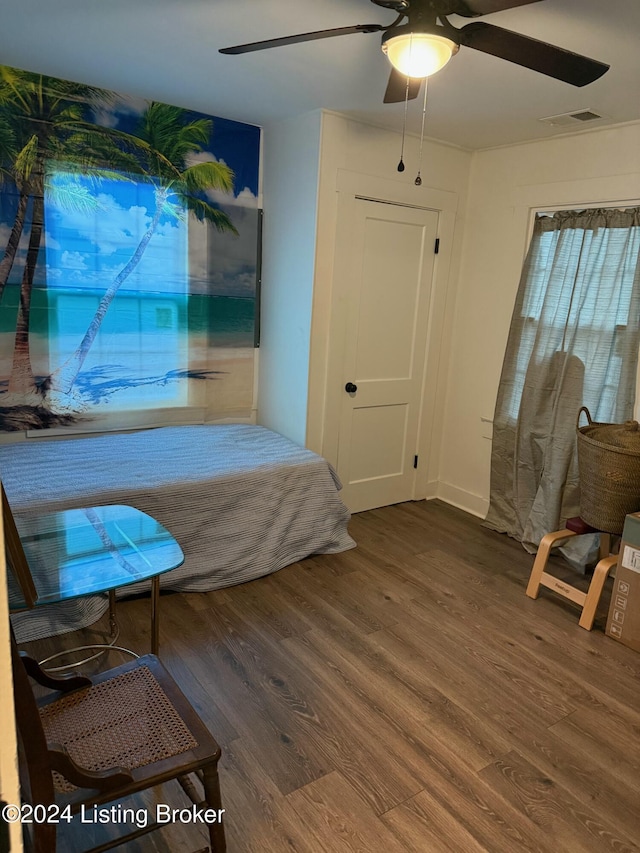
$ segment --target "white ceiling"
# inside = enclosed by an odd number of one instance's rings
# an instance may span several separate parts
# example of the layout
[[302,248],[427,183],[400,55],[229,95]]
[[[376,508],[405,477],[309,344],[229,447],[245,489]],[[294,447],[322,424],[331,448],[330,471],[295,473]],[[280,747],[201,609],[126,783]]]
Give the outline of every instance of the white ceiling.
[[[390,67],[380,48],[380,33],[356,34],[237,56],[219,55],[220,47],[308,31],[367,23],[389,24],[396,15],[365,0],[0,0],[0,63],[101,86],[259,125],[319,108],[338,111],[378,125],[400,129],[405,105],[381,103]],[[425,135],[472,149],[547,137],[568,130],[539,123],[538,118],[588,108],[607,117],[588,127],[640,120],[640,0],[548,0],[488,16],[482,19],[611,64],[611,68],[599,81],[580,89],[464,47],[444,70],[430,79]],[[422,97],[409,103],[408,129],[419,133],[422,115]],[[463,26],[469,19],[451,18],[452,23]]]

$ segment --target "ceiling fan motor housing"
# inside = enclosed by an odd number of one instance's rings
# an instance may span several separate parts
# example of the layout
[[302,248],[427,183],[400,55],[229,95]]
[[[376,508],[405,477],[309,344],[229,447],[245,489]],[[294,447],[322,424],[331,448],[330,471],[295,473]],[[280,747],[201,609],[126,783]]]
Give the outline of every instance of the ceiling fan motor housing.
[[[448,16],[458,15],[469,19],[508,9],[536,4],[545,0],[371,0],[375,5],[394,10],[399,16],[390,24],[373,23],[334,28],[263,40],[219,49],[222,54],[239,54],[323,39],[362,33],[383,32],[382,46],[391,58],[391,46],[395,36],[400,41],[408,35],[435,35],[438,48],[443,47],[444,61],[432,69],[415,73],[400,70],[395,63],[383,102],[390,103],[417,97],[419,85],[406,84],[407,76],[417,79],[428,76],[444,66],[460,45],[496,57],[578,87],[592,83],[608,71],[609,65],[522,34],[480,21],[474,21],[460,28],[449,23]],[[421,38],[424,46],[428,39]]]

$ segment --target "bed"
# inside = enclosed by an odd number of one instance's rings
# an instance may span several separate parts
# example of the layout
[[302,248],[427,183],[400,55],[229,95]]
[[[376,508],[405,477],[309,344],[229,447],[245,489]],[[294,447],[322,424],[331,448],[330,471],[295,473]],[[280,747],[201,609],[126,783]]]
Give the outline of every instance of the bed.
[[[0,475],[15,516],[30,515],[101,504],[129,504],[153,516],[173,534],[185,553],[184,565],[162,576],[162,588],[177,591],[208,591],[252,580],[276,571],[309,555],[337,553],[356,546],[346,529],[350,514],[339,497],[340,482],[330,464],[318,455],[265,428],[247,424],[228,424],[165,427],[137,432],[58,440],[36,440],[0,446]],[[21,642],[90,625],[106,610],[106,599],[89,598],[13,616],[13,622]],[[120,592],[128,594],[144,591],[134,585]]]

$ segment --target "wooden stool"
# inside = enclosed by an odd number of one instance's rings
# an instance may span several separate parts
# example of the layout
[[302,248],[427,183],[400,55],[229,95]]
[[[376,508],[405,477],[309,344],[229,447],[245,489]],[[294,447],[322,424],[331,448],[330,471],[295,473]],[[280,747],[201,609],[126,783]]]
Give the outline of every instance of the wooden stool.
[[[580,627],[591,631],[605,581],[610,571],[617,563],[617,555],[610,555],[611,535],[593,528],[578,517],[567,520],[566,527],[562,530],[546,534],[541,540],[533,566],[526,592],[530,598],[537,599],[541,585],[547,587],[582,607],[582,612],[579,622]],[[586,593],[552,575],[545,571],[551,550],[574,536],[583,535],[589,533],[600,533],[599,561],[595,567],[588,591]]]

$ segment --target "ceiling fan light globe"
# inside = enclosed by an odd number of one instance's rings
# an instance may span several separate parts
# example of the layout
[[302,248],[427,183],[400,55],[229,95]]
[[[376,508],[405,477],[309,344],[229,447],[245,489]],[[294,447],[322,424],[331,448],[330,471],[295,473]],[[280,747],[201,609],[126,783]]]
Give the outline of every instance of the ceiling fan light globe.
[[441,70],[458,50],[459,46],[449,38],[433,34],[416,32],[418,33],[404,33],[384,38],[382,44],[382,49],[395,69],[405,76],[417,78],[425,78]]

